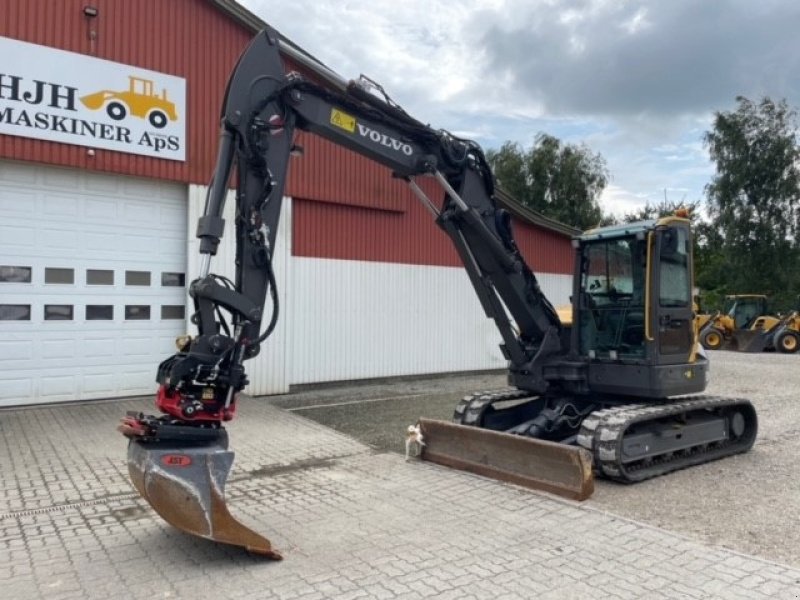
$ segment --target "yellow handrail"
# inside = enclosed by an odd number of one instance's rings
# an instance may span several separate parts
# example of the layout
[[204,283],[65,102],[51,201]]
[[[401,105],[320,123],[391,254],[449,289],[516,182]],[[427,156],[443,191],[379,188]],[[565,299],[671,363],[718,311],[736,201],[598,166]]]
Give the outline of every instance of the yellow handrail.
[[651,270],[652,262],[652,249],[654,241],[654,232],[652,231],[648,233],[646,260],[645,305],[645,339],[648,341],[653,341],[654,339],[651,335],[651,303],[650,299],[651,295],[651,288],[652,274]]

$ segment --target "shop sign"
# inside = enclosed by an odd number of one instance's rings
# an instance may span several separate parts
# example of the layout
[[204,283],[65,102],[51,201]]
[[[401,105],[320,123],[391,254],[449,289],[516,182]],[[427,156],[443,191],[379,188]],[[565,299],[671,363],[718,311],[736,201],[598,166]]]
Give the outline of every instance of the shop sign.
[[0,133],[180,161],[186,160],[186,79],[128,65],[21,41],[0,37],[0,55],[6,58],[0,64]]

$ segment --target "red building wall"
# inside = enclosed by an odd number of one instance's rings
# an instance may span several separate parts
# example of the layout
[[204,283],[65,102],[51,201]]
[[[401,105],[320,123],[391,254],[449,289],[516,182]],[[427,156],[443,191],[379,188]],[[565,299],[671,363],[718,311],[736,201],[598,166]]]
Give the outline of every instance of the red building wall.
[[[430,213],[410,194],[404,200],[407,209],[404,213],[328,203],[295,198],[293,205],[293,255],[300,256],[444,266],[461,266],[461,262],[448,236],[436,226]],[[573,268],[573,252],[569,237],[537,226],[514,220],[514,236],[526,261],[535,272],[570,274]]]
[[[0,158],[12,159],[205,185],[214,167],[221,100],[232,67],[255,33],[206,0],[3,0],[0,4],[0,35],[183,77],[187,80],[187,160],[182,162],[97,149],[92,157],[84,147],[0,134]],[[286,194],[303,199],[295,203],[293,226],[293,255],[454,266],[460,263],[449,241],[403,183],[391,178],[388,169],[309,133],[298,133],[298,142],[305,148],[304,158],[292,160]],[[540,227],[526,224],[518,225],[515,237],[534,270],[569,273],[572,268],[568,237]],[[89,18],[82,12],[87,3],[99,9],[97,17]],[[424,181],[423,187],[438,200],[437,187]]]

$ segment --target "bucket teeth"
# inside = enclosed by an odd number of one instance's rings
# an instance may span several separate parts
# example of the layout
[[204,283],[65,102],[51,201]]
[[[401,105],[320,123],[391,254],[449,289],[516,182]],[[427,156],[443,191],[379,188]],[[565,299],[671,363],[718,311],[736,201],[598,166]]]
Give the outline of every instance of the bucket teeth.
[[237,521],[227,509],[224,495],[225,483],[234,459],[234,453],[219,443],[186,446],[167,442],[153,443],[131,439],[128,448],[128,465],[131,481],[140,494],[166,522],[188,533],[218,542],[244,547],[249,551],[279,561],[282,555],[273,549],[269,540]]

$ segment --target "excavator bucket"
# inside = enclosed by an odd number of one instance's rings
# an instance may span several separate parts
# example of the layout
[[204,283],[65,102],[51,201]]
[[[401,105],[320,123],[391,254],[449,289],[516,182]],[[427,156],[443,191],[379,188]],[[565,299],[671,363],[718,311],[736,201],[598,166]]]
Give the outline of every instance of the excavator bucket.
[[594,486],[591,454],[583,448],[485,429],[435,420],[420,419],[419,424],[424,440],[421,458],[435,463],[577,500],[585,500],[594,492]]
[[769,340],[769,333],[762,329],[746,329],[735,331],[732,336],[727,345],[727,349],[734,351],[756,353],[764,352]]
[[236,520],[227,509],[224,496],[225,483],[234,459],[234,453],[221,443],[215,443],[189,446],[165,442],[147,442],[131,439],[128,448],[128,465],[131,481],[141,495],[166,522],[188,533],[218,542],[244,547],[249,551],[276,560],[282,559],[281,554],[272,549],[270,541]]

